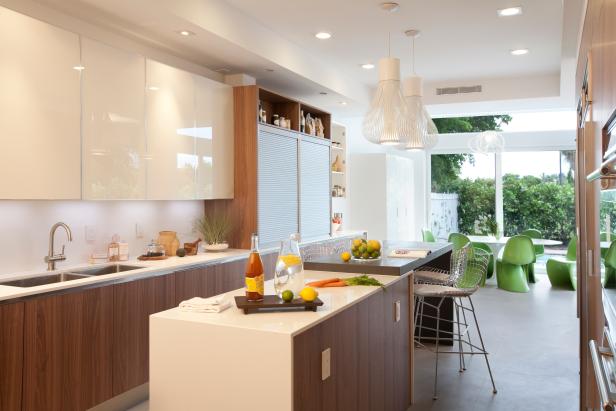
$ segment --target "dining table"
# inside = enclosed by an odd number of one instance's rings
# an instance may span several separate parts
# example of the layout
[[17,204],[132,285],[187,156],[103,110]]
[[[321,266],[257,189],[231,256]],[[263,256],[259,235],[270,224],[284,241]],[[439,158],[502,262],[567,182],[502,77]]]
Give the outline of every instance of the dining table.
[[[471,242],[484,243],[491,245],[499,246],[503,246],[512,237],[500,237],[480,235],[470,235],[466,237],[468,237]],[[534,245],[552,246],[563,245],[562,241],[557,240],[536,238],[531,238]]]

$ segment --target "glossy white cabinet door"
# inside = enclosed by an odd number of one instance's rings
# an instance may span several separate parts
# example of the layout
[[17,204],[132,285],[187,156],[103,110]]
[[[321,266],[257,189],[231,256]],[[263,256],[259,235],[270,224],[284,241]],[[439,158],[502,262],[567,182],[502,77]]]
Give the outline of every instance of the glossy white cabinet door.
[[147,147],[147,198],[157,200],[196,199],[196,172],[199,162],[195,148],[195,105],[194,78],[193,74],[150,60],[146,60],[146,125]]
[[136,54],[126,52],[86,38],[82,38],[82,62],[84,66],[82,86],[83,112],[82,124],[83,198],[88,200],[103,199],[146,199],[146,176],[145,157],[146,143],[144,123],[145,119],[145,58]]
[[198,161],[196,179],[196,195],[198,199],[212,199],[233,198],[234,191],[233,144],[233,88],[223,83],[216,82],[201,76],[195,75],[196,111],[195,146]]
[[0,141],[2,145],[0,152],[0,172],[2,179],[0,186],[0,199],[77,199],[81,198],[80,123],[80,71],[73,68],[80,65],[79,39],[77,35],[31,18],[0,7]]

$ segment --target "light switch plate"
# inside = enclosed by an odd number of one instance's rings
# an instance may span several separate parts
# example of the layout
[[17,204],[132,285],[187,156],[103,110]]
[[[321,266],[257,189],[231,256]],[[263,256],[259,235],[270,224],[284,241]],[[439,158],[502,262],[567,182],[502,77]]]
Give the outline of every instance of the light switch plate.
[[322,381],[323,381],[330,377],[331,373],[331,350],[332,349],[328,348],[321,352],[323,353],[322,354],[321,358],[322,362],[321,366],[322,372]]
[[400,300],[396,300],[394,304],[394,320],[395,322],[399,322],[401,318],[401,304]]
[[92,225],[86,225],[85,228],[85,236],[86,242],[93,243],[96,239],[96,227]]
[[138,239],[140,239],[144,237],[143,229],[142,225],[140,223],[136,223],[135,226],[135,237]]

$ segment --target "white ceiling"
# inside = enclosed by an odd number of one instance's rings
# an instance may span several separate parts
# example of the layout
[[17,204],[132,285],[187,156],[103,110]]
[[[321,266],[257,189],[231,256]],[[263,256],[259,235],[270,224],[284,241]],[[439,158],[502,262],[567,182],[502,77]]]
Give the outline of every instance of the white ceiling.
[[[387,54],[387,39],[390,32],[392,56],[401,57],[403,75],[409,71],[410,42],[402,32],[410,28],[421,29],[422,35],[416,42],[416,71],[426,79],[426,100],[434,113],[443,114],[486,112],[493,106],[504,112],[526,106],[535,109],[552,109],[572,106],[573,70],[584,0],[400,0],[400,10],[393,14],[380,11],[377,0],[258,0],[0,0],[0,3],[38,3],[152,45],[213,70],[228,69],[232,73],[242,72],[254,76],[260,84],[325,108],[341,116],[362,114],[366,107],[377,79],[377,70],[363,70],[359,64],[376,61]],[[485,94],[435,98],[434,87],[485,83]],[[497,18],[496,9],[518,5],[523,7],[523,15],[509,18]],[[317,40],[313,35],[320,30],[330,31],[334,37],[325,41]],[[509,51],[516,48],[530,48],[530,54],[519,57],[510,56]],[[175,32],[182,29],[192,30],[197,36],[182,37]],[[348,106],[340,106],[339,101],[349,102]]]

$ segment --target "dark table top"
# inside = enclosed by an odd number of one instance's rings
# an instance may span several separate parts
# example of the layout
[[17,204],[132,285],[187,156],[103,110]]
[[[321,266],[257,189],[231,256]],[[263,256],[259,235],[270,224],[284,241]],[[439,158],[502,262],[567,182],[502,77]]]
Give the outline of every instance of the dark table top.
[[[339,255],[330,255],[313,258],[313,260],[304,262],[304,268],[308,270],[326,271],[352,273],[401,276],[415,269],[425,265],[451,251],[453,247],[451,243],[436,243],[393,241],[384,241],[382,248],[382,257],[380,260],[363,262],[352,260],[348,262],[343,262]],[[432,251],[424,258],[388,258],[387,256],[391,250],[396,248],[417,249],[428,250]]]

